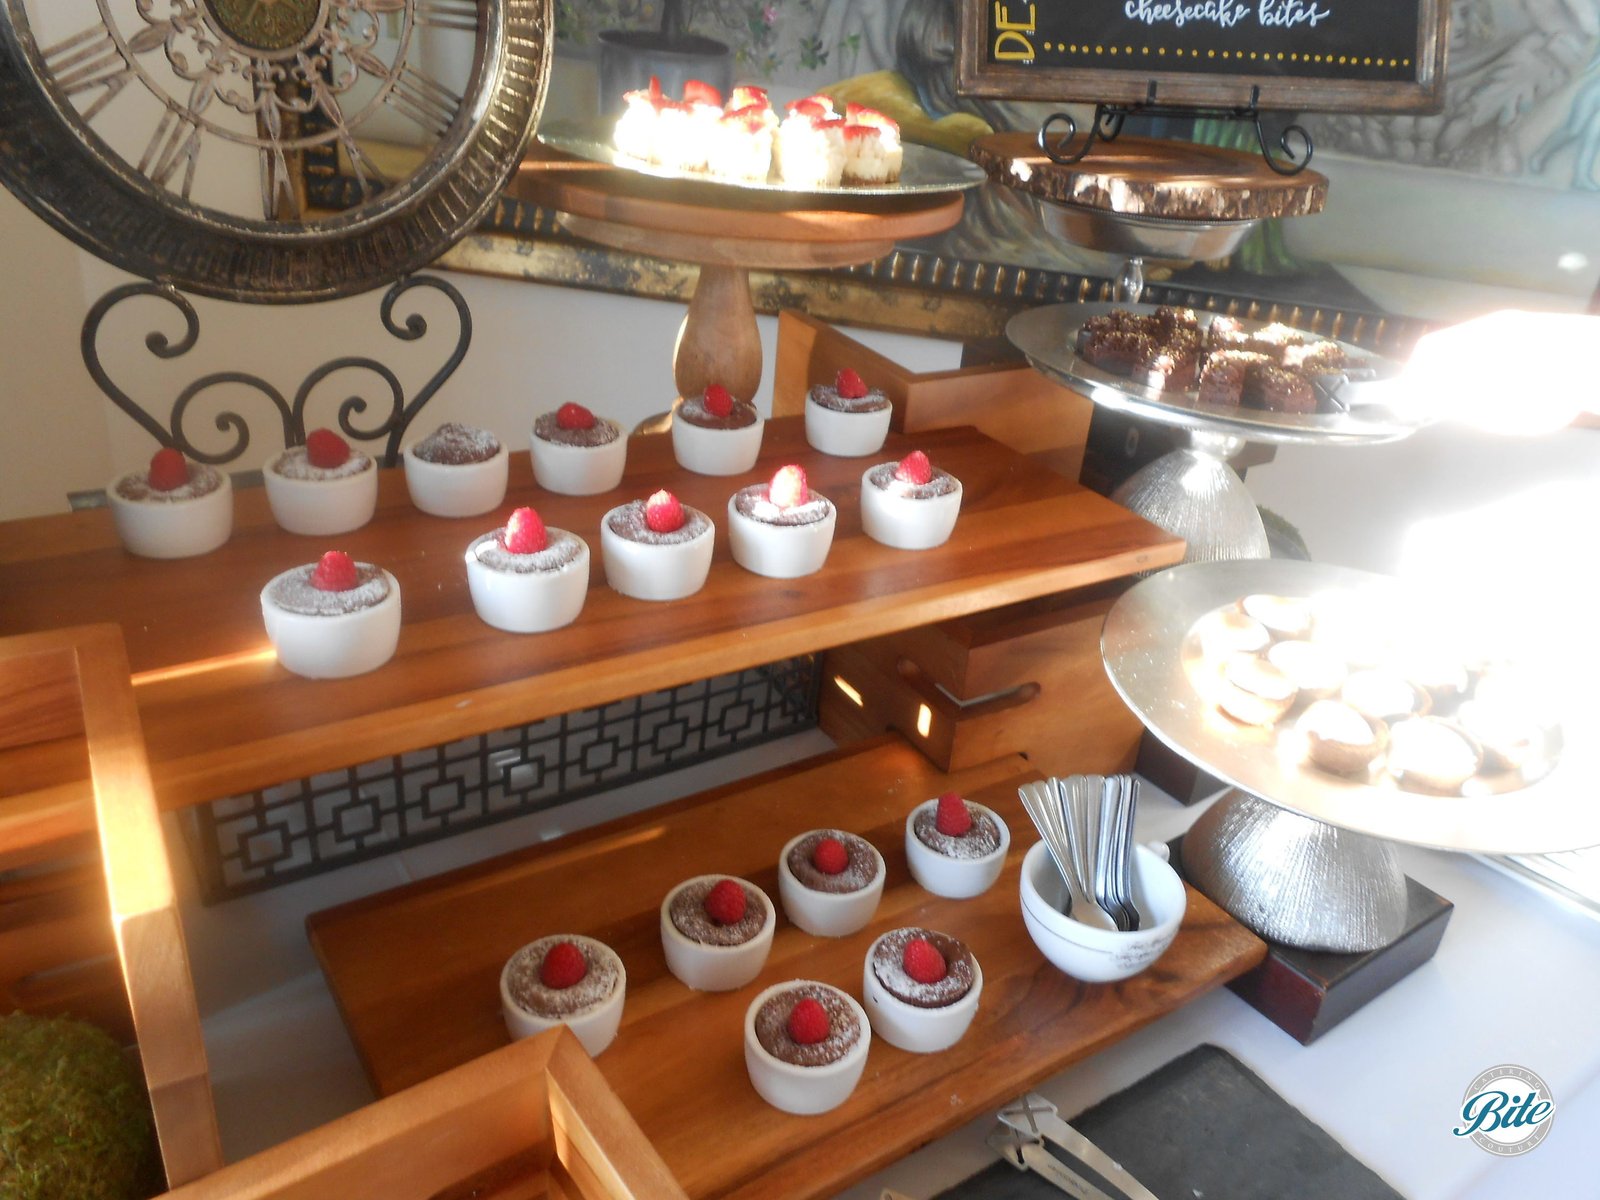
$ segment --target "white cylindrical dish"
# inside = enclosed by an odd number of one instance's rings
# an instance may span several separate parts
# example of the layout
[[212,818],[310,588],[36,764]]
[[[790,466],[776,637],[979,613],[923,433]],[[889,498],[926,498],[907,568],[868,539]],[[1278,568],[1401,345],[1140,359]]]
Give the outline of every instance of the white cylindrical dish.
[[[735,990],[753,981],[766,963],[775,932],[776,909],[763,890],[743,879],[721,875],[705,875],[686,880],[669,891],[660,908],[660,929],[665,959],[672,974],[692,990],[714,992]],[[758,896],[768,916],[761,930],[747,942],[738,945],[721,946],[698,942],[682,933],[671,919],[670,905],[683,888],[705,881],[716,882],[730,878]]]
[[401,624],[400,585],[391,573],[384,571],[389,593],[376,604],[347,614],[313,615],[291,612],[267,598],[274,584],[290,571],[273,578],[260,595],[266,633],[275,647],[279,663],[289,671],[307,678],[342,678],[367,673],[387,663],[396,651]]
[[586,1010],[560,1018],[548,1018],[532,1012],[518,1004],[511,995],[508,984],[509,971],[516,954],[509,957],[500,975],[500,993],[503,1017],[509,1034],[515,1040],[535,1036],[559,1025],[566,1025],[578,1039],[591,1058],[599,1056],[611,1043],[619,1030],[626,993],[626,971],[621,959],[611,948],[594,939],[573,935],[566,939],[612,958],[618,974],[616,985],[608,996]]
[[611,509],[601,520],[603,562],[608,584],[618,593],[637,599],[653,601],[670,601],[684,598],[700,590],[708,576],[712,560],[715,528],[708,518],[705,532],[688,541],[676,544],[641,543],[618,535],[611,528],[611,516],[620,509]]
[[597,446],[570,446],[531,435],[531,456],[534,474],[539,486],[553,493],[577,496],[593,495],[612,490],[619,486],[626,467],[628,439],[619,429],[618,436],[611,441]]
[[943,495],[917,499],[893,495],[871,483],[868,470],[861,480],[861,514],[863,529],[872,539],[893,548],[911,550],[929,549],[943,544],[951,536],[960,511],[962,488],[958,479],[954,491]]
[[120,476],[107,487],[106,492],[115,528],[124,547],[136,556],[159,559],[175,559],[205,554],[223,545],[231,534],[233,511],[232,485],[227,473],[219,471],[221,486],[209,493],[184,501],[128,500],[119,494],[116,487],[128,476]]
[[815,936],[842,937],[855,933],[868,924],[876,911],[884,888],[886,869],[882,855],[868,842],[875,859],[876,870],[872,881],[856,891],[839,893],[822,892],[808,887],[795,877],[788,864],[789,853],[796,844],[815,830],[808,830],[787,842],[779,856],[778,869],[780,901],[789,920],[804,931]]
[[509,454],[502,443],[494,456],[484,461],[458,464],[436,463],[417,457],[412,446],[404,450],[403,461],[408,490],[413,503],[422,512],[439,517],[456,518],[483,514],[499,506],[504,500],[508,483]]
[[864,967],[863,990],[863,1005],[870,1019],[874,1034],[897,1048],[915,1053],[933,1053],[947,1049],[958,1042],[970,1026],[976,1014],[983,985],[982,967],[973,956],[974,980],[967,993],[951,1004],[936,1008],[923,1008],[909,1004],[893,995],[879,980],[873,967],[873,958],[879,944],[892,930],[880,936],[867,951]]
[[837,519],[837,508],[829,502],[827,514],[820,520],[803,524],[779,525],[757,520],[737,511],[737,494],[728,501],[728,533],[733,558],[741,566],[755,574],[772,578],[797,578],[815,573],[823,566],[832,543]]
[[808,397],[804,405],[804,421],[807,441],[815,449],[830,456],[845,457],[860,457],[878,452],[885,442],[892,418],[892,405],[887,404],[881,409],[858,412],[847,412],[831,409],[817,403]]
[[1047,959],[1069,976],[1087,982],[1108,982],[1127,978],[1147,968],[1165,952],[1177,934],[1187,905],[1184,885],[1172,867],[1150,847],[1135,845],[1132,881],[1135,901],[1144,922],[1139,930],[1128,932],[1103,930],[1074,920],[1061,911],[1068,903],[1068,892],[1043,842],[1033,845],[1024,857],[1019,885],[1024,923],[1031,938]]
[[[492,627],[515,633],[538,633],[563,627],[575,621],[584,606],[589,580],[590,550],[582,539],[573,535],[581,550],[575,559],[553,570],[521,573],[497,570],[482,563],[475,553],[476,540],[464,553],[470,593],[478,616]],[[552,534],[566,531],[550,530]]]
[[675,413],[671,425],[671,433],[675,458],[680,466],[694,473],[711,476],[724,476],[741,474],[752,469],[759,457],[765,421],[758,415],[753,425],[731,429],[708,428],[693,424]]
[[[752,1084],[763,1100],[782,1111],[797,1115],[814,1115],[832,1110],[847,1101],[864,1072],[871,1040],[871,1025],[865,1010],[854,998],[837,988],[811,980],[791,980],[769,987],[756,996],[746,1011],[744,1026],[745,1061]],[[818,1066],[801,1066],[778,1059],[762,1047],[755,1033],[755,1017],[768,999],[781,992],[805,986],[825,988],[841,997],[853,1011],[860,1024],[860,1035],[857,1042],[836,1062]]]
[[908,814],[905,824],[905,841],[908,866],[917,883],[932,894],[946,898],[965,899],[980,895],[994,884],[1003,868],[1010,843],[1009,829],[1003,819],[991,809],[971,801],[965,801],[973,808],[989,816],[995,823],[999,833],[999,847],[986,855],[971,859],[959,859],[942,854],[923,843],[914,830],[915,819],[922,812],[936,810],[938,802],[935,798],[917,806]]
[[262,470],[269,506],[278,525],[289,533],[320,536],[350,532],[367,524],[373,518],[378,496],[378,465],[371,461],[366,469],[351,475],[336,478],[303,480],[286,477],[274,470],[274,459]]

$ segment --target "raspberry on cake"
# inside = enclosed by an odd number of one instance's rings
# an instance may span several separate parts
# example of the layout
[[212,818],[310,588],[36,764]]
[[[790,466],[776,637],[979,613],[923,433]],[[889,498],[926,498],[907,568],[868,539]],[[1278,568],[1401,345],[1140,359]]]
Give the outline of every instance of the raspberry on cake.
[[1003,820],[988,807],[964,799],[958,792],[950,791],[913,809],[906,819],[905,842],[908,865],[916,881],[931,893],[950,898],[966,898],[980,894],[998,879],[1009,845],[1009,832]]
[[535,419],[530,440],[531,455],[536,481],[546,490],[565,495],[593,495],[612,490],[619,485],[625,469],[628,440],[618,422],[597,415],[588,408],[575,402],[566,402],[556,410],[541,414]]
[[545,632],[570,624],[580,613],[586,600],[591,551],[583,540],[567,530],[547,527],[534,509],[525,507],[514,510],[505,527],[484,533],[470,543],[465,554],[469,590],[480,619],[496,628],[519,633]]
[[272,579],[261,593],[263,620],[282,667],[308,678],[340,678],[372,671],[392,658],[397,646],[401,622],[399,585],[392,574],[371,564],[356,562],[341,551],[328,551],[317,562],[289,569]]
[[626,988],[626,972],[618,955],[598,940],[580,935],[551,935],[525,945],[511,956],[500,974],[501,1011],[512,1039],[530,1037],[561,1024],[569,1026],[591,1057],[599,1054],[613,1041],[620,1023]]
[[108,485],[105,492],[119,538],[129,552],[142,557],[163,559],[196,556],[215,549],[227,541],[232,527],[232,484],[226,475],[212,466],[190,463],[177,449],[165,447],[155,452],[147,469],[120,476]]
[[609,510],[601,521],[603,559],[608,584],[619,593],[639,599],[660,601],[681,599],[701,589],[711,567],[714,525],[702,511],[682,504],[672,493],[663,490],[651,495],[647,501],[632,501]]
[[372,458],[351,448],[339,434],[325,428],[308,433],[305,445],[289,447],[265,466],[263,473],[269,505],[278,524],[288,532],[305,535],[328,535],[349,532],[369,523],[375,511],[378,492],[378,472]]
[[453,422],[441,425],[434,433],[405,449],[403,460],[408,489],[415,507],[427,514],[444,517],[461,517],[482,514],[499,506],[504,499],[508,480],[509,455],[495,434],[485,430]]
[[963,1036],[977,1012],[982,986],[982,973],[968,946],[953,936],[918,927],[906,927],[883,933],[868,950],[863,969],[863,1002],[874,1032],[896,1047],[916,1053],[933,1053],[953,1045]]
[[844,1102],[856,1086],[865,1067],[871,1035],[866,1012],[854,999],[839,989],[817,981],[797,980],[772,986],[757,996],[746,1010],[744,1036],[746,1065],[753,1086],[764,1100],[783,1111],[802,1115],[826,1112]]
[[764,422],[754,404],[734,397],[723,385],[712,383],[700,394],[681,398],[674,408],[671,425],[674,452],[679,465],[698,474],[721,476],[744,473],[753,467],[760,451]]
[[931,464],[923,452],[913,451],[900,461],[877,464],[863,475],[861,485],[861,514],[864,531],[874,540],[897,549],[921,550],[936,547],[950,539],[961,507],[962,489],[958,479]]
[[885,879],[885,866],[881,855],[866,839],[840,830],[822,829],[799,835],[785,845],[779,859],[779,899],[791,921],[805,931],[818,936],[839,937],[857,931],[871,919],[881,896]]
[[795,578],[814,573],[822,568],[833,539],[837,515],[835,506],[825,497],[810,491],[804,469],[792,463],[779,469],[768,484],[753,484],[732,494],[728,506],[730,546],[736,563],[753,573],[774,578]]
[[832,385],[818,384],[809,389],[804,407],[806,435],[809,445],[823,453],[844,457],[857,457],[876,452],[884,443],[892,417],[892,402],[881,390],[869,387],[855,370],[846,368],[839,371]]
[[690,988],[703,991],[725,991],[740,988],[754,979],[766,962],[776,925],[776,911],[764,891],[744,880],[726,876],[706,875],[689,879],[671,890],[661,903],[660,922],[662,944],[669,971]]

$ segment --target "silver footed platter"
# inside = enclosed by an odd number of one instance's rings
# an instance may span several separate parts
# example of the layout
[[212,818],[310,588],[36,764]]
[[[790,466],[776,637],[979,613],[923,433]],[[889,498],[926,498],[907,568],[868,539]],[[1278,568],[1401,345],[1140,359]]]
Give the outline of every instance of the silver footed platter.
[[595,162],[706,191],[707,198],[719,197],[722,204],[741,192],[797,197],[825,197],[835,199],[911,197],[961,192],[982,184],[987,177],[979,165],[936,148],[904,142],[901,176],[896,182],[878,185],[842,185],[834,187],[797,187],[776,183],[731,178],[664,167],[619,152],[612,143],[614,120],[595,119],[584,121],[555,121],[539,127],[538,139],[552,148]]
[[1528,764],[1516,771],[1486,772],[1470,777],[1455,796],[1405,789],[1380,772],[1338,775],[1309,764],[1293,712],[1274,726],[1245,725],[1224,714],[1208,693],[1209,664],[1196,623],[1248,595],[1349,598],[1367,612],[1421,613],[1436,626],[1458,622],[1461,604],[1424,601],[1394,579],[1348,568],[1294,560],[1259,559],[1189,563],[1149,576],[1124,593],[1107,616],[1101,647],[1109,677],[1121,697],[1159,739],[1213,775],[1274,805],[1333,826],[1396,841],[1453,850],[1489,853],[1546,853],[1600,845],[1600,803],[1593,786],[1600,757],[1600,709],[1593,680],[1553,663],[1510,661],[1505,667],[1542,684],[1540,734]]
[[[1402,385],[1399,364],[1353,344],[1306,333],[1308,339],[1333,341],[1360,365],[1360,370],[1318,378],[1319,412],[1298,414],[1201,403],[1195,390],[1155,389],[1087,363],[1076,351],[1078,331],[1088,319],[1118,310],[1142,314],[1154,313],[1156,305],[1124,302],[1060,304],[1031,309],[1010,319],[1005,334],[1037,370],[1103,406],[1164,425],[1258,442],[1317,444],[1370,444],[1406,438],[1436,418]],[[1267,322],[1241,320],[1242,329],[1250,333],[1265,327]],[[1216,314],[1199,312],[1202,331]]]

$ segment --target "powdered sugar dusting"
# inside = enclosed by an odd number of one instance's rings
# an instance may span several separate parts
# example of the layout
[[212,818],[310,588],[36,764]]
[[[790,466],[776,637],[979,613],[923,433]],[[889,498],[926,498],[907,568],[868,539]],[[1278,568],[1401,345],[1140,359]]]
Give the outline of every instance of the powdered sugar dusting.
[[150,487],[147,469],[131,473],[118,481],[114,490],[120,498],[135,502],[170,503],[197,499],[217,491],[222,486],[222,475],[214,467],[190,462],[190,478],[184,485],[166,492]]
[[998,850],[1000,842],[999,829],[993,817],[987,810],[965,801],[973,825],[965,835],[953,836],[942,833],[937,829],[935,809],[929,808],[919,812],[913,822],[914,832],[921,842],[936,852],[951,858],[968,860],[982,858]]
[[[916,1007],[931,1008],[948,1006],[966,995],[975,981],[974,960],[966,945],[952,936],[916,927],[906,927],[886,933],[875,946],[872,957],[873,972],[884,988],[901,1000]],[[903,963],[905,947],[918,937],[930,941],[945,959],[948,973],[935,983],[920,983],[905,972]]]
[[692,541],[706,533],[711,527],[711,523],[704,513],[687,505],[683,506],[685,521],[679,529],[668,533],[659,533],[649,528],[646,519],[644,501],[632,501],[613,510],[607,517],[607,523],[612,532],[630,541],[654,545],[678,545]]
[[808,394],[810,401],[833,411],[848,413],[859,413],[880,411],[891,406],[891,402],[881,390],[871,388],[864,397],[852,398],[842,396],[834,385],[816,385],[811,388]]
[[373,467],[373,460],[361,452],[352,448],[348,459],[337,467],[329,468],[317,467],[309,463],[305,446],[296,446],[286,450],[270,464],[269,469],[285,478],[299,480],[330,480],[348,478],[359,474]]
[[492,432],[458,423],[443,423],[434,433],[413,446],[413,453],[418,458],[431,463],[447,465],[459,465],[486,462],[499,452],[501,445],[498,439]]
[[784,509],[770,501],[770,484],[761,483],[748,486],[735,493],[734,500],[736,511],[755,520],[768,524],[784,526],[808,525],[824,520],[833,510],[832,502],[813,492],[807,503]]
[[546,528],[547,544],[546,549],[530,554],[517,554],[506,549],[502,542],[505,532],[504,527],[480,536],[471,543],[469,551],[481,564],[495,570],[516,574],[528,574],[557,571],[576,561],[582,552],[583,544],[579,538],[567,531],[556,528]]
[[952,493],[959,488],[959,482],[947,472],[938,468],[932,468],[932,476],[928,483],[919,485],[896,478],[897,461],[877,465],[869,471],[867,477],[870,484],[892,495],[910,499],[927,499]]
[[[596,1006],[611,996],[620,981],[619,961],[613,951],[594,939],[573,935],[553,935],[538,940],[522,948],[512,957],[507,977],[507,987],[513,1001],[528,1011],[549,1019],[571,1017]],[[554,946],[563,941],[572,942],[582,954],[587,967],[586,975],[570,988],[555,989],[544,986],[539,973],[545,957]]]
[[[787,860],[790,871],[800,883],[813,890],[827,893],[840,894],[858,891],[870,884],[878,875],[877,855],[870,843],[856,835],[839,830],[825,829],[813,831],[801,838],[790,851]],[[812,856],[818,844],[830,837],[838,840],[845,848],[848,861],[844,871],[833,875],[822,872],[812,863]]]
[[701,880],[682,886],[669,905],[669,915],[674,925],[684,936],[702,944],[725,947],[743,945],[762,931],[767,921],[767,909],[757,891],[742,880],[734,879],[744,893],[746,904],[745,914],[741,920],[730,925],[722,925],[711,919],[704,909],[704,902],[711,891],[725,876]]
[[733,399],[731,413],[725,417],[720,417],[710,412],[705,406],[703,396],[684,397],[675,414],[691,424],[706,428],[719,429],[730,429],[745,428],[754,425],[759,415],[754,405],[745,400]]
[[[782,1061],[801,1066],[819,1066],[838,1061],[858,1042],[861,1033],[859,1021],[854,1010],[838,991],[825,985],[801,984],[772,996],[758,1010],[754,1022],[757,1040],[768,1053]],[[796,1043],[788,1034],[787,1025],[790,1014],[800,1001],[809,998],[819,1002],[829,1018],[829,1034],[823,1041],[811,1044]]]
[[610,444],[621,437],[621,428],[616,422],[597,416],[592,426],[580,429],[568,429],[560,426],[557,412],[548,412],[537,417],[534,424],[534,435],[542,440],[556,444],[577,447],[593,447]]
[[275,578],[268,586],[268,599],[286,611],[309,616],[333,616],[344,615],[374,606],[387,598],[390,590],[387,578],[381,569],[369,563],[356,563],[358,584],[354,588],[338,591],[325,591],[312,585],[311,580],[318,564],[307,564],[287,571]]

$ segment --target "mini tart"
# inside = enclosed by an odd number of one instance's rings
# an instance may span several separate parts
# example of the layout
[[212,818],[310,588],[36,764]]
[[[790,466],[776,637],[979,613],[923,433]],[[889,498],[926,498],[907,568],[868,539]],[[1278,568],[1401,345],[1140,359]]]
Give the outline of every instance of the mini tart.
[[962,500],[962,484],[952,475],[935,467],[929,483],[918,485],[896,478],[897,462],[886,462],[868,469],[862,476],[860,496],[862,528],[873,540],[896,549],[921,550],[937,547],[950,538],[958,518]]
[[1321,699],[1336,695],[1346,680],[1348,673],[1342,658],[1330,649],[1315,642],[1299,640],[1286,640],[1274,643],[1266,652],[1267,661],[1285,673],[1294,683],[1302,698]]
[[190,482],[166,492],[150,487],[148,468],[117,477],[105,488],[117,535],[126,549],[136,556],[158,559],[174,559],[202,555],[222,546],[231,534],[233,511],[232,483],[226,474],[208,465],[190,463]]
[[836,457],[860,457],[878,452],[884,444],[892,419],[892,403],[880,390],[872,389],[863,397],[856,399],[841,397],[834,386],[819,385],[810,389],[804,407],[804,419],[807,441],[817,451]]
[[[721,875],[702,875],[685,881],[667,893],[660,908],[660,927],[664,954],[670,972],[692,990],[733,991],[753,981],[765,965],[774,937],[777,911],[764,891],[745,880]],[[733,925],[718,925],[704,910],[704,899],[717,884],[728,879],[739,885],[746,897],[746,917]]]
[[680,466],[694,473],[711,476],[724,476],[741,474],[752,469],[759,457],[765,421],[749,401],[734,400],[732,413],[727,417],[717,417],[705,408],[703,396],[680,398],[672,414],[671,433],[675,458]]
[[727,504],[729,541],[734,561],[752,573],[771,578],[795,578],[813,574],[823,567],[835,533],[837,511],[832,502],[814,491],[806,503],[782,510],[770,502],[768,483],[757,483],[735,492]]
[[1230,607],[1211,611],[1200,618],[1192,629],[1199,642],[1202,655],[1207,661],[1220,661],[1235,653],[1257,653],[1265,650],[1272,642],[1272,635],[1260,622]]
[[282,572],[266,585],[260,596],[265,628],[282,667],[307,678],[343,678],[373,671],[391,659],[396,649],[401,623],[400,586],[392,574],[368,563],[357,563],[358,587],[344,591],[320,591],[309,582],[317,564],[311,563]]
[[1310,634],[1313,624],[1313,610],[1309,601],[1302,598],[1260,593],[1247,595],[1240,600],[1239,607],[1243,614],[1259,622],[1276,639],[1303,639]]
[[[915,1053],[933,1053],[949,1048],[962,1038],[977,1013],[984,979],[978,962],[964,943],[952,936],[921,928],[907,927],[886,932],[873,942],[864,959],[862,1001],[875,1035],[901,1049]],[[904,972],[903,961],[905,946],[918,937],[930,941],[947,961],[946,977],[932,984],[919,983]]]
[[480,515],[498,507],[504,499],[508,482],[509,456],[503,444],[491,432],[455,423],[446,423],[425,439],[406,448],[403,461],[408,490],[414,505],[428,515],[452,518]]
[[465,560],[469,589],[478,616],[489,626],[515,633],[543,632],[567,626],[578,617],[585,603],[590,571],[590,551],[586,542],[569,531],[547,527],[547,548],[532,554],[516,554],[504,548],[505,527],[481,535],[466,548]]
[[1297,692],[1294,682],[1286,673],[1259,655],[1236,652],[1225,661],[1221,674],[1216,704],[1225,714],[1244,724],[1267,727],[1271,726],[1284,716],[1295,701]]
[[1386,769],[1405,789],[1445,795],[1459,794],[1462,785],[1480,770],[1484,757],[1475,740],[1460,726],[1437,717],[1415,717],[1398,722],[1391,729]]
[[626,467],[628,439],[616,422],[597,416],[593,426],[583,429],[564,429],[559,424],[556,411],[540,415],[535,421],[530,437],[531,458],[536,481],[544,490],[565,495],[593,495],[612,490],[619,486]]
[[684,505],[685,525],[678,530],[663,535],[651,531],[646,522],[644,501],[633,501],[607,511],[601,522],[603,560],[608,584],[620,594],[648,601],[670,601],[690,596],[702,588],[711,568],[714,540],[714,525],[704,513]]
[[1405,677],[1428,694],[1431,702],[1430,711],[1452,705],[1466,694],[1471,683],[1464,661],[1459,656],[1437,652],[1414,653],[1406,657],[1401,664]]
[[1519,770],[1542,755],[1546,744],[1546,732],[1540,724],[1512,705],[1491,698],[1467,700],[1461,704],[1456,715],[1457,722],[1482,748],[1486,767],[1496,770]]
[[349,458],[337,468],[318,468],[309,463],[304,445],[289,448],[268,463],[263,472],[269,506],[278,525],[289,533],[320,536],[353,531],[369,523],[375,511],[378,494],[378,470],[371,457],[352,449]]
[[[794,980],[771,986],[756,996],[746,1010],[744,1025],[745,1062],[753,1088],[766,1102],[785,1112],[805,1116],[829,1111],[847,1101],[865,1070],[872,1031],[866,1012],[856,1000],[836,987],[815,980]],[[829,1015],[829,1034],[822,1042],[811,1045],[796,1044],[787,1035],[787,1021],[796,1004],[803,999],[817,1000]]]
[[1409,717],[1426,715],[1431,709],[1431,700],[1427,692],[1396,672],[1382,668],[1371,668],[1351,672],[1340,690],[1340,698],[1367,717],[1392,724]]
[[1306,740],[1306,757],[1312,765],[1336,774],[1355,775],[1365,773],[1388,747],[1388,728],[1383,722],[1371,720],[1349,705],[1338,700],[1320,699],[1311,704],[1297,720],[1295,728]]
[[[784,845],[778,862],[779,900],[790,921],[809,934],[826,937],[843,937],[858,931],[871,921],[883,893],[886,871],[882,855],[865,839],[840,830],[820,829],[797,835]],[[810,860],[816,844],[831,836],[844,845],[848,858],[845,870],[834,877],[820,872]]]
[[952,836],[939,832],[936,825],[937,798],[919,804],[907,816],[905,827],[905,850],[908,866],[917,883],[932,894],[953,899],[965,899],[981,894],[994,884],[1003,868],[1010,843],[1009,829],[997,813],[983,805],[963,800],[973,824],[966,835]]
[[[592,1058],[602,1053],[614,1039],[620,1025],[626,990],[626,970],[620,958],[611,948],[594,939],[578,935],[550,935],[523,946],[509,958],[499,977],[502,1012],[510,1037],[517,1039],[534,1036],[558,1025],[568,1025]],[[588,970],[583,979],[567,989],[550,989],[543,984],[538,973],[550,948],[563,941],[573,943],[583,955]]]

